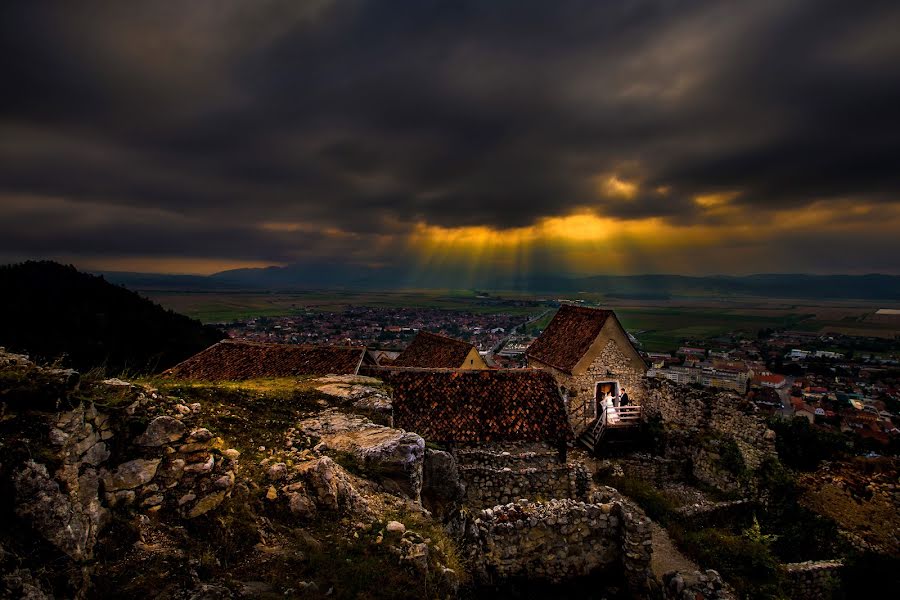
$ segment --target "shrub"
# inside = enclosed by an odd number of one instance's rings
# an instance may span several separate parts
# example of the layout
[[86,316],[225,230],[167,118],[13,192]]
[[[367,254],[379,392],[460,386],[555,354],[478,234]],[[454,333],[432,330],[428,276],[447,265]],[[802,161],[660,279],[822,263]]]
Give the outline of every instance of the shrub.
[[719,463],[724,469],[737,476],[743,475],[746,471],[746,465],[742,454],[739,447],[733,438],[721,438],[718,444],[718,448],[720,456]]
[[777,561],[766,543],[750,539],[746,536],[734,534],[724,530],[712,528],[693,531],[685,530],[676,526],[668,530],[684,550],[701,564],[716,569],[733,585],[740,596],[744,598],[780,598],[780,574]]
[[846,438],[842,435],[817,429],[812,426],[806,418],[796,417],[789,421],[776,418],[770,419],[769,426],[777,433],[776,448],[781,461],[789,467],[804,471],[815,470],[821,461],[835,459],[846,453],[848,446]]

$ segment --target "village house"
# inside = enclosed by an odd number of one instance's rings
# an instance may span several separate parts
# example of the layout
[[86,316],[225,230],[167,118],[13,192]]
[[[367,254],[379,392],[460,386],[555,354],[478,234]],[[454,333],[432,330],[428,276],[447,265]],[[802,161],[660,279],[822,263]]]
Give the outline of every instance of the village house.
[[531,345],[526,353],[528,366],[550,372],[567,399],[569,419],[576,434],[580,435],[597,423],[603,415],[602,401],[598,411],[598,399],[609,393],[616,397],[625,389],[631,405],[640,405],[644,392],[644,379],[647,369],[646,364],[612,311],[563,304],[541,335]]
[[397,367],[437,368],[460,369],[488,369],[487,365],[473,344],[445,336],[423,331],[419,331],[407,348],[390,364]]
[[779,389],[783,388],[786,384],[786,380],[785,376],[777,374],[766,374],[755,376],[752,381],[756,385],[764,387]]
[[364,359],[366,348],[349,346],[327,346],[265,343],[225,339],[165,371],[162,375],[183,379],[209,381],[221,381],[308,376],[332,374],[345,375],[357,375]]

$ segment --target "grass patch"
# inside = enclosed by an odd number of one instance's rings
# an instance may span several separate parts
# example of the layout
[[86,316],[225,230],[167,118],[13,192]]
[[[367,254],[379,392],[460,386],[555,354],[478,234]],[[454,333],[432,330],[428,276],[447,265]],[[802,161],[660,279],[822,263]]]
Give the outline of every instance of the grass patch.
[[630,477],[611,477],[606,479],[602,483],[616,489],[636,502],[647,514],[650,518],[663,525],[667,524],[673,515],[676,507],[675,502],[659,490],[652,484],[644,480]]
[[679,547],[705,567],[717,569],[727,581],[732,584],[741,598],[766,599],[783,599],[779,563],[767,543],[754,539],[742,533],[738,534],[723,529],[711,528],[696,530],[687,529],[679,524],[673,524],[667,529]]

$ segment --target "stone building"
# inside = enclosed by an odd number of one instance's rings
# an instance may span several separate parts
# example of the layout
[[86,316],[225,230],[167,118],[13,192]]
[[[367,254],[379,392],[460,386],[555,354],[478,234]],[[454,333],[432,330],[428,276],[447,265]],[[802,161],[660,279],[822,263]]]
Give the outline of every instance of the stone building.
[[410,344],[389,366],[399,367],[436,368],[461,369],[488,369],[487,365],[473,344],[445,336],[420,330]]
[[622,389],[626,390],[631,404],[640,404],[644,394],[644,380],[647,368],[613,311],[568,305],[562,305],[552,321],[525,353],[529,367],[545,370],[551,373],[567,399],[570,422],[576,434],[582,434],[598,417],[598,397],[607,392],[617,395]]

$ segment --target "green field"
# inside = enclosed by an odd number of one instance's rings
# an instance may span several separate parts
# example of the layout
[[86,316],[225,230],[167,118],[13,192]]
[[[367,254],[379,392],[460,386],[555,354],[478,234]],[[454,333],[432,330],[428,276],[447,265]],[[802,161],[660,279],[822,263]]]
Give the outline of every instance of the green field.
[[341,311],[351,306],[362,306],[388,308],[431,308],[464,311],[483,314],[502,314],[523,315],[523,320],[543,312],[547,308],[539,306],[513,306],[501,304],[490,298],[479,298],[475,292],[464,290],[412,290],[395,292],[317,291],[286,293],[246,292],[229,293],[211,292],[170,292],[148,291],[141,293],[168,308],[208,323],[218,323],[263,316],[283,316],[311,311]]
[[[605,298],[596,294],[580,294],[571,298],[614,309],[625,327],[637,337],[647,351],[670,351],[687,341],[702,341],[733,333],[754,337],[760,329],[780,328],[884,337],[900,336],[900,316],[874,315],[879,305],[847,302],[821,302],[757,299],[696,299],[631,301]],[[209,323],[219,323],[261,316],[284,316],[312,311],[341,311],[352,306],[391,308],[432,308],[486,314],[509,314],[521,316],[523,322],[546,311],[550,303],[561,298],[536,297],[520,293],[495,292],[488,297],[472,290],[403,290],[399,291],[310,291],[286,293],[248,292],[175,292],[145,291],[144,294],[166,307]],[[553,315],[552,311],[525,327],[528,333],[534,335],[547,326]]]

